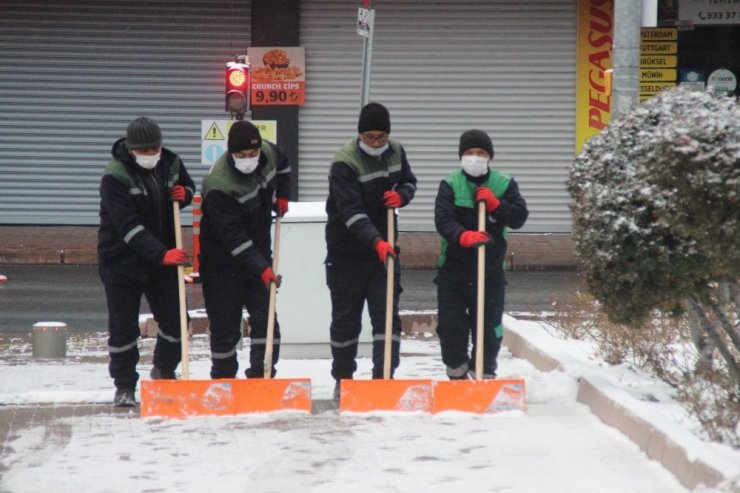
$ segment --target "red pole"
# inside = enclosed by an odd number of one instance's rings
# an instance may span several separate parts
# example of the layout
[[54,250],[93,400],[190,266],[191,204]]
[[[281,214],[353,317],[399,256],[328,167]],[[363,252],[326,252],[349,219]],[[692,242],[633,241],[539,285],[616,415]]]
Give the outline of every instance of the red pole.
[[199,237],[202,212],[201,208],[202,198],[200,194],[196,194],[193,199],[192,205],[193,227],[193,232],[192,236],[193,240],[193,269],[191,277],[198,278],[199,276],[199,260],[200,248]]

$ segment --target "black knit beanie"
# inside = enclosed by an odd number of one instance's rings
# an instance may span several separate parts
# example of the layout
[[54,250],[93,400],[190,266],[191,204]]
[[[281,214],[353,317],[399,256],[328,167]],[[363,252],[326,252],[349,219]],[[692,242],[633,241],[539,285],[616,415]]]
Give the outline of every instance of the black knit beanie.
[[390,133],[391,126],[389,113],[386,107],[378,103],[371,102],[365,105],[362,109],[359,117],[358,128],[358,132],[361,133],[368,131],[383,131],[387,133]]
[[260,148],[262,143],[261,136],[257,127],[250,122],[246,121],[238,121],[230,127],[228,138],[228,150],[230,153],[234,153],[246,150]]
[[459,157],[462,157],[463,153],[469,149],[474,148],[479,148],[485,150],[493,159],[494,153],[493,144],[488,134],[480,130],[473,129],[465,132],[460,136],[459,151]]
[[130,150],[135,149],[156,148],[161,147],[162,141],[162,136],[160,128],[154,120],[146,117],[139,117],[128,124],[126,135],[126,147]]

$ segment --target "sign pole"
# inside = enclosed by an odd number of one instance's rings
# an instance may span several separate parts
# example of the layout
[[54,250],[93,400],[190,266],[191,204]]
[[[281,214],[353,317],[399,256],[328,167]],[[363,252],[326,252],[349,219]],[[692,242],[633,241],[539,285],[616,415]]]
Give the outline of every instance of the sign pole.
[[640,88],[640,29],[642,18],[642,5],[641,0],[622,0],[614,3],[614,39],[612,55],[614,72],[613,77],[612,108],[612,119],[623,116],[630,112],[638,103]]
[[367,20],[368,32],[364,39],[363,48],[362,79],[362,83],[360,109],[366,105],[369,99],[372,51],[374,31],[374,6],[375,0],[365,0],[365,5],[368,9]]

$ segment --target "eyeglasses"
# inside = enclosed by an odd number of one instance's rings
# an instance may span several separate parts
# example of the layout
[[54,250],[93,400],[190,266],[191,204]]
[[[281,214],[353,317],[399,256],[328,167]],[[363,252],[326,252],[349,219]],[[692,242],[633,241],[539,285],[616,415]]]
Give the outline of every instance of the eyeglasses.
[[376,135],[365,132],[360,134],[362,140],[372,143],[383,143],[387,141],[390,136],[386,133],[378,134]]

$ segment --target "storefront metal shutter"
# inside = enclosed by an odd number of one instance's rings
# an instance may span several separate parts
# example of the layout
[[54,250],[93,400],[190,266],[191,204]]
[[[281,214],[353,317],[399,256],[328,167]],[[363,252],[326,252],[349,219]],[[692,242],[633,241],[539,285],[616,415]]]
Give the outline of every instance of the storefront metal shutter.
[[[89,0],[19,2],[0,0],[0,187],[0,224],[97,224],[99,204],[98,187],[104,165],[109,161],[111,144],[125,133],[126,123],[141,114],[155,118],[163,129],[164,145],[180,155],[198,186],[208,168],[201,164],[201,119],[229,118],[223,111],[224,65],[236,54],[244,54],[251,39],[251,1],[149,0],[145,1]],[[183,216],[184,225],[190,221],[189,212]]]
[[[386,104],[391,112],[392,134],[403,143],[420,184],[415,201],[401,212],[399,227],[407,231],[434,231],[433,210],[437,187],[442,177],[458,167],[458,136],[465,130],[476,127],[489,132],[494,141],[496,167],[515,176],[530,208],[530,219],[522,232],[568,232],[571,224],[565,181],[574,153],[576,40],[576,1],[542,0],[522,3],[498,0],[449,1],[445,0],[400,0],[377,3],[370,99]],[[360,102],[362,38],[355,33],[357,6],[342,0],[306,0],[302,2],[301,37],[307,60],[307,104],[301,108],[299,128],[300,200],[324,200],[328,192],[327,175],[330,161],[336,149],[355,135]]]

